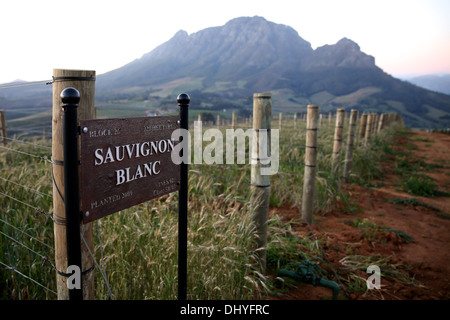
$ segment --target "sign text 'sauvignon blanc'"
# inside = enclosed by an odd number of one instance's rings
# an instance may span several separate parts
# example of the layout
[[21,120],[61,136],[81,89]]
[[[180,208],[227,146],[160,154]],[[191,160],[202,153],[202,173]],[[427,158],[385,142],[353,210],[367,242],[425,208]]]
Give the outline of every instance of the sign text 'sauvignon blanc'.
[[[136,143],[112,147],[108,147],[106,151],[102,148],[98,148],[94,151],[95,157],[95,166],[100,166],[107,163],[118,162],[135,159],[143,157],[147,157],[172,151],[174,147],[174,142],[169,139],[165,140],[153,141],[148,141],[141,143]],[[142,164],[138,164],[135,168],[129,167],[116,170],[116,185],[127,183],[134,180],[148,177],[154,175],[158,175],[161,171],[161,160],[154,160]]]
[[83,220],[84,224],[102,217],[174,191],[179,190],[180,172],[179,166],[173,163],[171,159],[171,153],[176,143],[171,138],[173,130],[179,129],[178,116],[169,116],[165,117],[153,117],[120,119],[86,120],[80,121],[81,135],[81,189]]

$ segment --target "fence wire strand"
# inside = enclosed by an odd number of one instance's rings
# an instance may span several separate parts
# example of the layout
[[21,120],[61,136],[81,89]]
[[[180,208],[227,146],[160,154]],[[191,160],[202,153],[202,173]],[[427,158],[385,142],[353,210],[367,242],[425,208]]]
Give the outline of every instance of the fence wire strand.
[[12,141],[21,143],[32,146],[40,148],[44,148],[48,150],[51,150],[52,148],[48,146],[42,145],[40,145],[26,141],[19,139],[11,138],[7,137],[5,137],[3,138]]
[[25,189],[37,194],[45,197],[49,197],[52,198],[52,195],[46,194],[32,188],[18,183],[10,180],[3,177],[0,177],[0,179],[12,184],[19,186]]
[[12,82],[0,85],[0,89],[7,89],[11,88],[24,87],[42,85],[48,85],[53,83],[53,80],[51,79],[47,80],[32,81],[26,82]]
[[20,232],[25,235],[47,247],[52,250],[54,250],[55,249],[42,241],[34,237],[28,233],[16,227],[4,220],[0,218],[0,222],[1,221],[10,227],[19,232]]
[[4,266],[6,268],[17,273],[27,279],[31,281],[52,293],[56,295],[58,293],[46,287],[30,277],[22,273],[13,267],[10,266],[0,261],[0,264]]
[[46,157],[41,156],[34,154],[29,153],[19,150],[6,147],[2,146],[0,146],[0,148],[14,152],[22,154],[36,158],[40,159],[41,160],[48,161],[46,162],[52,163],[52,161]]
[[1,234],[11,240],[20,245],[31,252],[37,255],[41,258],[45,260],[46,261],[50,262],[49,258],[39,253],[27,246],[15,239],[11,237],[5,233],[1,231],[0,230],[0,234]]
[[10,199],[20,203],[33,209],[38,213],[40,213],[44,214],[48,216],[53,220],[53,218],[51,214],[47,212],[42,209],[36,207],[22,201],[18,199],[6,194],[2,192],[0,192],[0,195],[2,195]]
[[102,269],[99,265],[93,254],[90,249],[81,231],[80,234],[81,238],[85,245],[87,249],[95,264],[99,270],[104,280],[108,290],[111,300],[114,300],[114,298],[111,291],[108,280],[107,279],[105,274]]

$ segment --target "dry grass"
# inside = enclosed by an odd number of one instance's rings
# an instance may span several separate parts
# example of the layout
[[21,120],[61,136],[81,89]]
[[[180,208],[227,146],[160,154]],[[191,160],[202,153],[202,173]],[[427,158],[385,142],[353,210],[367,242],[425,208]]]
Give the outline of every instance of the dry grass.
[[[189,183],[188,254],[188,299],[257,299],[267,292],[267,283],[259,271],[259,264],[255,251],[255,241],[252,209],[248,204],[250,193],[250,165],[215,166],[191,165]],[[95,253],[97,260],[101,260],[100,251],[102,247],[107,278],[115,299],[177,299],[177,193],[173,193],[98,220],[94,229]],[[0,219],[0,230],[41,254],[54,260],[53,251],[39,241],[53,247],[53,224],[50,218],[25,205],[1,195]],[[46,194],[52,194],[51,165],[45,161],[0,148],[0,176]],[[295,130],[292,121],[284,124],[280,136],[280,171],[295,199],[301,203],[305,138],[305,123],[299,120]],[[325,121],[319,132],[318,171],[315,200],[315,214],[323,214],[332,207],[339,192],[339,175],[331,175],[331,153],[334,128]],[[52,290],[56,290],[55,271],[41,257],[4,236],[0,236],[0,261],[13,267]],[[2,299],[55,299],[56,295],[8,269],[1,267],[0,272],[0,292]],[[354,151],[353,181],[363,182],[379,174],[380,148],[391,140],[392,131],[388,130],[376,139],[370,148],[359,148]],[[52,198],[0,179],[0,192],[10,195],[24,202],[48,212],[52,211]],[[271,177],[271,206],[296,205],[277,175]],[[287,226],[277,223],[276,216],[270,226],[269,246],[283,245]],[[48,150],[13,142],[9,147],[50,158]],[[96,299],[110,299],[105,283],[97,269],[96,274]],[[303,244],[314,248],[314,240],[304,239]],[[11,228],[8,223],[27,232],[31,237]],[[49,146],[50,142],[34,140],[33,143]],[[101,245],[96,235],[98,230],[101,235]],[[273,129],[279,125],[274,121]]]

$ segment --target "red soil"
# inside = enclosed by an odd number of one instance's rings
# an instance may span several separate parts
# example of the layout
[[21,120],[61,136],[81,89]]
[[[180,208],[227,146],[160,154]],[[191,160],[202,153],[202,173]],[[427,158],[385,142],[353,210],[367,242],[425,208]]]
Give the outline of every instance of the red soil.
[[[399,299],[442,300],[450,298],[450,257],[449,253],[450,239],[450,196],[434,197],[423,197],[411,195],[403,191],[399,184],[401,178],[395,174],[394,167],[395,155],[384,166],[385,174],[382,181],[374,181],[374,185],[381,186],[368,188],[355,185],[342,185],[343,192],[349,195],[350,201],[359,208],[352,212],[348,210],[348,204],[337,198],[337,207],[329,213],[316,216],[312,227],[317,237],[322,240],[322,246],[327,258],[335,270],[342,274],[343,266],[340,260],[349,255],[377,256],[390,257],[390,263],[404,267],[400,271],[411,279],[416,279],[417,284],[409,283],[405,284],[383,277],[383,269],[381,269],[381,289],[364,289],[360,292],[350,292],[346,282],[339,296],[345,299]],[[434,179],[440,191],[450,192],[450,135],[417,131],[412,131],[412,135],[400,139],[394,150],[412,151],[407,160],[412,161],[422,160],[428,164],[439,164],[442,168],[433,168],[423,173]],[[310,284],[298,283],[270,299],[293,300],[319,300],[332,295],[330,289],[314,286]],[[363,235],[363,231],[347,222],[359,218],[373,222],[378,226],[382,226],[401,231],[412,237],[412,241],[408,242],[393,232],[380,230],[368,237]],[[288,221],[299,216],[296,207],[271,209],[271,214],[277,213],[283,220]],[[421,203],[430,205],[439,210],[408,204],[397,204],[387,200],[392,198],[416,199]],[[305,223],[292,224],[294,233],[299,236],[310,234]],[[366,279],[371,275],[363,271],[356,271],[359,276]],[[330,280],[337,280],[330,276]]]

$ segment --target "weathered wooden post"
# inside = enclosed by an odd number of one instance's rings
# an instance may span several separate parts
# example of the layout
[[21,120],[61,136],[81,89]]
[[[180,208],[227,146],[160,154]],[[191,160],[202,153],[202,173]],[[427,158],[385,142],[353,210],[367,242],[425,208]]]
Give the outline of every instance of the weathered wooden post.
[[220,128],[221,124],[221,118],[219,114],[217,115],[216,124],[217,128]]
[[[60,95],[63,90],[69,87],[76,88],[80,94],[80,101],[77,109],[78,119],[92,119],[94,115],[95,75],[95,71],[53,69],[53,104],[52,127],[52,161],[54,181],[53,188],[53,207],[55,247],[55,266],[60,273],[67,273],[68,264],[67,249],[67,220],[64,201],[66,193],[65,192],[64,167],[65,161],[63,151],[63,112]],[[81,241],[82,277],[82,283],[83,299],[87,300],[94,299],[94,271],[93,273],[94,262],[89,252],[94,252],[92,228],[92,223],[87,223],[80,226],[81,233],[89,247],[89,251],[83,240]],[[67,277],[57,272],[57,287],[58,299],[63,300],[69,300],[69,291],[67,285]]]
[[385,122],[386,115],[384,113],[382,114],[381,115],[379,120],[377,132],[379,133],[383,130]]
[[297,114],[295,111],[294,116],[294,127],[296,130],[297,126]]
[[341,108],[338,108],[337,111],[336,117],[336,121],[334,137],[333,151],[332,158],[332,170],[335,174],[339,169],[340,165],[340,160],[342,144],[343,134],[344,119],[345,115],[345,110]]
[[367,120],[365,134],[365,144],[367,147],[369,140],[370,142],[372,128],[373,118],[373,114],[371,113],[370,112],[367,116]]
[[316,171],[317,149],[317,144],[319,111],[319,107],[315,105],[308,105],[307,108],[306,144],[305,157],[304,182],[302,200],[302,214],[305,221],[310,224],[312,223],[315,182]]
[[358,111],[356,110],[351,110],[349,125],[348,135],[347,140],[346,154],[345,159],[343,175],[345,181],[348,182],[349,173],[351,169],[352,161],[353,149],[355,132],[356,130],[356,121]]
[[5,112],[4,110],[0,110],[0,122],[2,138],[3,145],[6,146],[7,144],[7,132],[6,123]]
[[372,121],[372,125],[371,129],[372,128],[371,134],[372,138],[374,136],[376,136],[377,122],[377,118],[378,114],[376,112],[374,113],[373,114]]
[[368,114],[364,113],[361,115],[360,128],[359,137],[359,141],[363,141],[362,140],[365,136],[366,127],[367,121],[367,115]]
[[388,119],[387,126],[390,126],[393,122],[393,118],[394,114],[390,113],[389,115],[388,113]]
[[232,129],[235,130],[236,128],[236,116],[235,111],[233,111],[232,116]]
[[251,157],[252,158],[251,167],[251,204],[254,209],[254,218],[256,229],[256,233],[258,241],[258,248],[257,253],[260,259],[263,273],[266,271],[266,256],[267,234],[267,221],[269,209],[270,191],[270,175],[263,175],[261,171],[265,168],[270,168],[271,121],[272,117],[272,97],[271,93],[255,93],[253,97],[253,133]]
[[279,130],[283,129],[282,128],[282,114],[280,111],[279,116]]
[[374,136],[377,134],[378,115],[378,113],[374,113],[373,116],[372,130],[371,135]]

